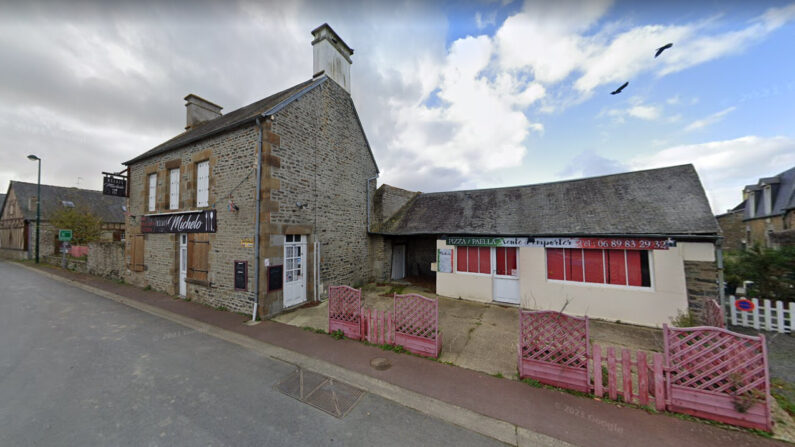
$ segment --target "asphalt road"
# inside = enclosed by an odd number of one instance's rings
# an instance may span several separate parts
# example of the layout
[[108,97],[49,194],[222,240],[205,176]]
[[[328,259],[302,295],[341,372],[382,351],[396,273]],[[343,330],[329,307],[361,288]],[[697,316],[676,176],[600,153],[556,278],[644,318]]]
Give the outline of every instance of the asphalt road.
[[291,365],[262,356],[232,344],[52,280],[8,262],[0,262],[0,446],[68,445],[143,446],[346,445],[435,446],[503,445],[494,440],[419,413],[376,396],[366,393],[345,418],[339,419],[278,392],[273,387],[296,369]]

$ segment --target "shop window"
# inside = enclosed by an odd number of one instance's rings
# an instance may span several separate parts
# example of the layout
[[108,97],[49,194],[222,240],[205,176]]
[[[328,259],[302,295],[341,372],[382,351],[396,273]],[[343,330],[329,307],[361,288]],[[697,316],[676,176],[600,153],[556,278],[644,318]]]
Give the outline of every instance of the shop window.
[[136,234],[131,236],[130,247],[131,247],[130,262],[130,270],[137,272],[145,271],[144,259],[145,241],[145,234]]
[[468,247],[462,246],[457,248],[457,271],[460,272],[491,274],[491,249],[488,247]]
[[208,281],[209,261],[208,262],[209,253],[209,233],[189,233],[187,243],[187,256],[188,260],[187,273],[187,278],[200,281]]
[[209,161],[204,161],[197,164],[197,207],[207,207],[209,204]]
[[495,249],[496,273],[497,275],[510,276],[518,276],[517,267],[517,248],[513,247],[499,247]]
[[179,208],[179,199],[180,171],[178,168],[169,170],[169,210],[175,210]]
[[649,252],[640,250],[567,249],[547,248],[546,252],[547,260],[547,279],[575,282],[584,282],[625,286],[651,287],[649,261]]
[[156,209],[156,194],[157,178],[157,174],[153,173],[148,176],[148,211],[153,213]]

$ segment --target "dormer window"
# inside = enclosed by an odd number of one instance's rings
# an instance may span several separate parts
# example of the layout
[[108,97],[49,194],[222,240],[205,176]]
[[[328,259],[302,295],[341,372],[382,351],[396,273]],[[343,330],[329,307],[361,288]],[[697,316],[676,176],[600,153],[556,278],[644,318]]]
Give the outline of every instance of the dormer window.
[[772,213],[772,189],[770,185],[766,185],[763,190],[763,194],[764,214],[768,215]]
[[748,191],[747,207],[749,211],[749,217],[751,218],[755,217],[755,210],[756,206],[755,195],[755,191],[751,190],[752,191]]
[[36,207],[37,201],[37,197],[34,196],[29,198],[28,209],[30,210],[34,210]]

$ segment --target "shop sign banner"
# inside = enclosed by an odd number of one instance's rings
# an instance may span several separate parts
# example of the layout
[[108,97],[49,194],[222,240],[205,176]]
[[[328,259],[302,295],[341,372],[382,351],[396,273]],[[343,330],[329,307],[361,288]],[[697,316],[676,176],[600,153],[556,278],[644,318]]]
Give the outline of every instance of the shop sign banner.
[[447,237],[447,244],[458,246],[505,247],[530,247],[563,248],[604,249],[647,250],[667,250],[674,242],[663,239],[637,238],[538,238],[516,237]]
[[103,194],[108,195],[120,197],[127,197],[127,178],[122,176],[107,175],[106,173],[103,180]]
[[142,233],[215,233],[217,230],[216,209],[203,211],[184,213],[175,213],[148,215],[142,216],[141,227]]

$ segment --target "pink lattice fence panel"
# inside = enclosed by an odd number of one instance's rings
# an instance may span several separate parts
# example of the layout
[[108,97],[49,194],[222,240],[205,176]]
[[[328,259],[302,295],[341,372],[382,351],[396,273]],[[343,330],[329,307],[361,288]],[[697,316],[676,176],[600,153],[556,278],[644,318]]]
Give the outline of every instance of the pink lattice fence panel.
[[394,310],[393,314],[395,339],[394,344],[402,346],[409,351],[424,356],[437,358],[441,352],[442,342],[442,335],[438,328],[438,301],[416,294],[394,295]]
[[754,337],[736,333],[724,329],[706,326],[690,328],[670,328],[664,324],[664,334],[668,405],[668,410],[688,414],[740,426],[770,431],[772,427],[770,404],[771,399],[766,346],[763,335]]
[[704,319],[706,325],[721,328],[725,328],[725,324],[724,311],[715,299],[710,299],[706,301],[704,311]]
[[362,340],[361,291],[347,286],[331,286],[329,289],[328,312],[329,323],[329,332],[333,332],[339,330],[343,331],[345,337],[358,340]]
[[589,323],[587,317],[580,318],[553,311],[521,311],[520,312],[520,337],[518,348],[519,378],[531,378],[543,383],[584,392],[590,392],[588,372],[589,344]]

